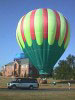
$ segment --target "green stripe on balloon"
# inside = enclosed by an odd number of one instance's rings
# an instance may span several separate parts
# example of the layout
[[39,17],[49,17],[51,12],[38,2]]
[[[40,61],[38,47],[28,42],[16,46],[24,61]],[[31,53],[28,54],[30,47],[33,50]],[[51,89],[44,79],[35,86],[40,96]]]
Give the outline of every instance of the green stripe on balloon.
[[54,43],[56,32],[56,17],[54,13],[51,9],[47,9],[48,11],[48,41],[49,45],[52,45]]
[[70,24],[68,24],[68,35],[66,41],[64,45],[65,50],[66,49],[69,43],[70,39]]
[[43,29],[42,16],[42,9],[38,9],[35,14],[34,21],[35,32],[37,44],[40,45],[42,45],[43,41]]
[[20,27],[21,22],[23,17],[22,17],[19,22],[18,25],[17,30],[18,36],[23,48],[25,48],[25,46],[24,42],[22,38]]
[[24,49],[23,47],[20,40],[19,39],[18,35],[16,33],[17,41],[22,51],[24,52],[25,47]]
[[27,14],[26,15],[24,22],[24,32],[26,39],[26,43],[27,41],[28,46],[32,46],[32,40],[30,34],[30,18],[31,12],[30,12]]
[[16,30],[16,39],[22,51],[22,48],[18,39],[17,33],[18,34]]
[[58,45],[61,46],[64,40],[65,35],[66,31],[66,23],[64,18],[62,14],[59,13],[60,19],[60,25],[61,23],[60,28],[60,36],[58,41]]
[[20,41],[18,36],[17,36],[20,47],[21,45],[21,50],[24,51],[25,47],[24,49]]

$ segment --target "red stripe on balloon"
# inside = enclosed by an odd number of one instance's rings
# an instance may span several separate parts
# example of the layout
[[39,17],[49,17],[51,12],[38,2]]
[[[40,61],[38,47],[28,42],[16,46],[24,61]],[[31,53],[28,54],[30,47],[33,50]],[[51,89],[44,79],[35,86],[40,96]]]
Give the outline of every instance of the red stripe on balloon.
[[59,40],[60,34],[60,17],[58,13],[58,11],[57,13],[54,9],[54,12],[56,16],[56,40]]
[[30,16],[30,32],[32,40],[35,40],[35,36],[34,23],[34,18],[36,10],[33,10]]
[[68,34],[68,23],[65,17],[66,25],[66,31],[64,41],[65,44]]
[[44,27],[43,31],[44,33],[44,39],[48,38],[48,14],[47,9],[44,8],[43,11],[43,26],[44,24],[43,28]]
[[24,28],[23,27],[25,15],[22,19],[20,29],[21,29],[21,33],[23,41],[26,42],[26,39],[24,35]]

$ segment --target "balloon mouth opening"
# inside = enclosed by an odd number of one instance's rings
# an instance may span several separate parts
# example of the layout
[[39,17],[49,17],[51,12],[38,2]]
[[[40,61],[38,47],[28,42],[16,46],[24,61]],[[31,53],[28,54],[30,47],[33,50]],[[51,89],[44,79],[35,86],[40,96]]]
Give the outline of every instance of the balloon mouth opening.
[[44,71],[45,70],[40,70],[39,73],[41,75],[49,75],[49,73]]

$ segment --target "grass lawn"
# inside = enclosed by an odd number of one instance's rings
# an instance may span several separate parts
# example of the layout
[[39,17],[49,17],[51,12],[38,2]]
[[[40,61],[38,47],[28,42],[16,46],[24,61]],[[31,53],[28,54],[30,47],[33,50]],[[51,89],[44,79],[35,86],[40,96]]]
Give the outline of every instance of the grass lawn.
[[46,91],[32,90],[3,90],[5,91],[1,90],[0,93],[0,100],[75,100],[75,91]]
[[[40,86],[38,90],[10,90],[6,88],[6,85],[9,80],[12,80],[9,78],[0,78],[0,100],[75,100],[75,90],[70,90],[68,89],[68,85],[66,84],[58,84],[55,86],[48,84],[44,85],[40,85]],[[75,84],[74,83],[71,87],[71,88],[75,88]],[[52,79],[51,81],[53,81]]]

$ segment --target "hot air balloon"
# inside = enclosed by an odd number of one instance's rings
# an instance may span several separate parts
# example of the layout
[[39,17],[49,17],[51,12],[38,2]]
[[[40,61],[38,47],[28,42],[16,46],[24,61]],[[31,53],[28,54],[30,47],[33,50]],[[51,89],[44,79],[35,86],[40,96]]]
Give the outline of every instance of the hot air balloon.
[[23,52],[27,53],[28,56],[33,65],[36,67],[39,72],[40,76],[42,74],[51,74],[54,66],[58,60],[62,55],[66,49],[69,43],[70,37],[70,31],[69,24],[66,18],[59,12],[54,10],[44,8],[42,9],[43,8],[39,9],[33,10],[28,13],[21,18],[18,24],[16,31],[16,38],[18,43],[20,47],[23,51]]

